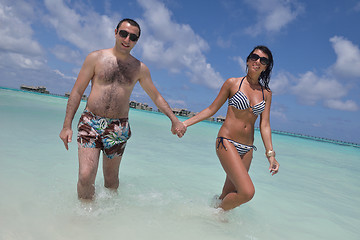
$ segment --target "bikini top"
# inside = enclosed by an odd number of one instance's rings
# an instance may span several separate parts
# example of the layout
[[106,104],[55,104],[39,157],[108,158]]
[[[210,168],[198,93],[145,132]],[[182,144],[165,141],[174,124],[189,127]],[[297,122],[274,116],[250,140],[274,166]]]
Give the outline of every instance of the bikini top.
[[250,104],[249,100],[246,95],[242,92],[240,90],[242,83],[245,77],[243,77],[240,84],[239,89],[228,101],[228,105],[240,110],[244,110],[248,108],[251,108],[253,112],[253,114],[257,116],[263,112],[265,108],[265,104],[263,87],[261,86],[263,97],[263,101],[253,106],[250,106]]

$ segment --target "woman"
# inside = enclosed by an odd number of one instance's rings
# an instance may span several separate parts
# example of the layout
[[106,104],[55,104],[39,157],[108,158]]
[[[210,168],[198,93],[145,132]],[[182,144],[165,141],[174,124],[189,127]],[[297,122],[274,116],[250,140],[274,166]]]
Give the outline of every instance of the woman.
[[260,130],[263,142],[266,150],[265,154],[270,164],[269,172],[273,175],[277,173],[279,169],[279,163],[276,161],[272,143],[270,123],[270,109],[272,94],[268,86],[273,65],[273,58],[270,50],[264,46],[256,46],[247,58],[247,73],[245,77],[237,78],[230,78],[226,80],[214,102],[208,107],[195,116],[183,122],[186,127],[190,126],[214,115],[228,99],[228,108],[226,118],[219,131],[216,141],[216,153],[227,175],[220,198],[221,202],[219,207],[225,210],[229,210],[238,206],[251,200],[255,192],[253,184],[248,173],[253,155],[253,151],[257,148],[253,145],[254,139],[254,130],[256,119],[260,114]]

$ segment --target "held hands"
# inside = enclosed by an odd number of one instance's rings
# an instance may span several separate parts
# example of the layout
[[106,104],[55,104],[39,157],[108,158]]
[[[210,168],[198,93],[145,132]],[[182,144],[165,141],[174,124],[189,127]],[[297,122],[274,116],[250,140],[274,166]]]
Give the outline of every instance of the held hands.
[[60,133],[59,136],[64,143],[66,150],[68,150],[68,142],[69,144],[72,140],[72,136],[73,132],[71,129],[63,128]]
[[172,124],[171,132],[175,135],[176,134],[180,139],[183,135],[184,137],[185,131],[186,133],[187,128],[183,122],[177,121],[179,122],[175,122],[177,123]]

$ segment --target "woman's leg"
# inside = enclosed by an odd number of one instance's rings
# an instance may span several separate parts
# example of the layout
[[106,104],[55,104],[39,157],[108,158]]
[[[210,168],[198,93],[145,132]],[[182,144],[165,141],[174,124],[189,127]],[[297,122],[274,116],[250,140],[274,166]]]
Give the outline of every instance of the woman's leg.
[[225,210],[229,210],[234,208],[242,204],[251,200],[255,192],[253,184],[248,173],[248,172],[252,158],[252,150],[240,157],[236,149],[232,144],[225,140],[223,142],[226,149],[222,146],[218,147],[216,152],[225,171],[227,175],[223,189],[223,192],[220,198],[223,202],[219,206]]
[[226,175],[226,177],[224,185],[222,190],[222,194],[220,195],[219,199],[223,200],[225,197],[225,196],[229,194],[229,193],[236,192],[236,188],[232,182],[231,182],[230,178]]

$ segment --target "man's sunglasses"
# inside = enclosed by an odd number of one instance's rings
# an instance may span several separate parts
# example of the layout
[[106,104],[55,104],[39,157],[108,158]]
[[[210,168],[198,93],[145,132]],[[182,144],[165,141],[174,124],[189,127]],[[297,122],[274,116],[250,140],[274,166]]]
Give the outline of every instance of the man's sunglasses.
[[260,57],[260,63],[263,65],[269,65],[270,62],[268,58],[262,57],[261,57],[258,55],[254,53],[250,55],[249,58],[250,60],[255,61],[257,61]]
[[130,33],[125,30],[119,30],[118,32],[120,37],[125,38],[130,34],[130,35],[129,39],[134,42],[138,40],[139,38],[136,34]]

